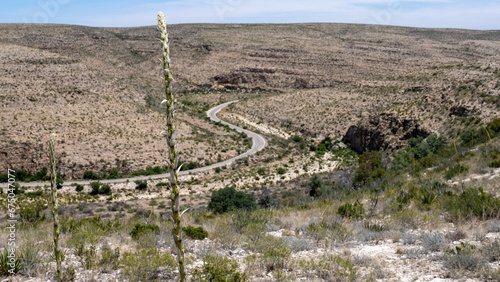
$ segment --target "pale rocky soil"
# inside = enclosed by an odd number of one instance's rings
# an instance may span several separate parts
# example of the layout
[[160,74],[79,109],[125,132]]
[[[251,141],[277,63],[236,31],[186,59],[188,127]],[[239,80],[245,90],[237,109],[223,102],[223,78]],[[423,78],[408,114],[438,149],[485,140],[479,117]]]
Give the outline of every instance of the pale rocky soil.
[[[248,99],[233,106],[233,112],[244,115],[248,120],[259,121],[292,134],[302,133],[308,137],[320,138],[328,135],[339,140],[350,126],[374,113],[385,111],[417,119],[431,131],[447,130],[450,120],[449,111],[452,106],[463,105],[470,109],[478,109],[477,116],[486,121],[498,112],[498,92],[500,36],[498,31],[447,30],[337,24],[301,24],[297,25],[172,25],[170,31],[174,77],[177,82],[173,87],[182,101],[186,92],[215,93],[216,100],[210,95],[199,95],[196,99],[214,106],[218,100],[228,101],[233,92],[243,93]],[[56,25],[0,25],[0,100],[2,104],[0,142],[0,171],[10,167],[37,170],[46,165],[45,142],[51,132],[60,134],[61,168],[68,178],[79,177],[84,170],[117,167],[121,170],[133,170],[164,163],[161,151],[164,147],[161,137],[162,116],[145,105],[156,107],[161,100],[162,83],[157,61],[159,50],[156,27],[111,29]],[[185,138],[181,145],[185,161],[211,161],[219,152],[214,149],[214,141],[218,146],[225,141],[228,153],[236,147],[228,138],[191,115],[178,114],[181,121],[179,138]],[[189,133],[203,126],[220,139],[213,140],[197,133],[200,142],[193,142]],[[475,96],[463,91],[464,87],[485,95]],[[231,157],[232,152],[222,157]]]

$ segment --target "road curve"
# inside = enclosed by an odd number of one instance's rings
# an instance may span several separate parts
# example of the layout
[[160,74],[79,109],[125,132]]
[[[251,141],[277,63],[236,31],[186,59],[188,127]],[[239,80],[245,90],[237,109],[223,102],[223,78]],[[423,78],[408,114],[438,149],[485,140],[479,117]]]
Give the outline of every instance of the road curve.
[[[179,172],[179,175],[187,175],[211,170],[216,168],[230,165],[235,161],[254,154],[263,149],[267,145],[264,137],[256,133],[242,128],[222,120],[217,117],[217,113],[229,105],[239,101],[237,100],[229,102],[214,107],[207,111],[207,115],[212,121],[221,123],[238,132],[242,132],[252,139],[252,147],[244,153],[230,159],[207,166]],[[163,174],[122,178],[118,179],[100,180],[100,183],[109,183],[107,184],[123,183],[129,181],[159,179],[163,179],[171,177],[169,173],[165,173]],[[24,187],[33,187],[50,185],[50,182],[17,182]],[[74,181],[68,181],[63,184],[63,186],[69,186],[72,184],[76,184],[87,185],[92,182],[97,180],[76,180]],[[7,183],[2,183],[1,187],[7,187]]]

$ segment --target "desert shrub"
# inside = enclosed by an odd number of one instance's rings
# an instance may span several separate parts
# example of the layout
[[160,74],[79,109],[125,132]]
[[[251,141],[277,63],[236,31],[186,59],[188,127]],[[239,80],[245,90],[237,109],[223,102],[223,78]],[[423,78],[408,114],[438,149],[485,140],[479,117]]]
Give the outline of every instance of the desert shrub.
[[11,260],[7,248],[5,248],[2,253],[1,251],[0,254],[0,275],[3,276],[9,276],[17,273],[21,270],[23,266],[21,261],[17,256]]
[[92,244],[87,249],[84,244],[80,244],[77,249],[77,255],[81,258],[83,267],[88,270],[96,268],[98,262],[97,259],[97,255],[96,246]]
[[45,214],[41,213],[46,209],[45,203],[46,205],[45,201],[37,199],[29,203],[24,203],[20,204],[19,209],[19,215],[22,222],[30,222],[32,223],[42,221],[46,218]]
[[489,167],[494,168],[500,168],[500,160],[493,160],[495,161],[491,161],[488,165]]
[[403,239],[403,244],[407,245],[411,245],[416,244],[417,240],[419,240],[420,236],[416,234],[410,233],[404,233],[403,236],[402,241]]
[[322,194],[322,192],[324,184],[322,178],[316,174],[315,174],[310,178],[309,187],[310,188],[309,195],[312,197],[320,197]]
[[440,233],[432,233],[430,234],[424,234],[421,238],[423,247],[425,251],[430,252],[435,252],[439,251],[443,249],[447,243],[447,241],[444,235]]
[[141,235],[147,233],[151,233],[158,234],[160,233],[160,229],[158,225],[154,224],[145,224],[139,223],[135,224],[130,234],[133,240],[138,240]]
[[488,227],[487,231],[490,232],[500,232],[500,220],[493,220]]
[[261,262],[264,268],[269,272],[280,269],[287,269],[291,254],[291,251],[288,247],[287,242],[282,238],[275,237],[270,235],[265,235],[262,239],[257,242],[255,247],[258,252],[262,253],[262,257]]
[[9,178],[9,174],[7,173],[0,173],[0,183],[7,183]]
[[488,122],[487,128],[489,128],[494,134],[491,135],[496,135],[500,134],[500,118],[495,118],[494,120],[489,123]]
[[98,182],[91,182],[90,185],[91,190],[89,193],[89,194],[94,196],[99,195],[110,195],[112,194],[111,187],[109,184],[105,184],[101,185],[101,183],[97,181]]
[[88,193],[91,195],[97,195],[99,194],[100,182],[96,181],[98,182],[91,182],[90,185],[91,191]]
[[114,250],[108,247],[103,247],[101,253],[101,257],[99,261],[99,264],[101,268],[104,273],[108,273],[119,268],[120,256],[120,248],[118,247]]
[[256,205],[256,201],[254,196],[240,191],[236,191],[234,187],[227,187],[213,192],[210,201],[208,205],[208,209],[216,213],[223,213],[231,211],[240,210],[251,210],[255,209]]
[[340,216],[349,218],[358,219],[363,217],[365,213],[365,211],[363,205],[357,201],[353,204],[349,203],[342,205],[338,208],[337,212]]
[[157,187],[168,187],[170,184],[166,182],[160,182],[155,185]]
[[201,270],[198,269],[194,271],[193,276],[193,281],[200,282],[240,282],[249,281],[247,276],[245,274],[238,271],[238,263],[228,258],[222,257],[218,257],[209,255],[203,258],[203,266]]
[[341,256],[331,255],[325,255],[319,258],[319,260],[311,259],[300,260],[298,263],[299,267],[306,273],[309,278],[319,278],[324,281],[341,282],[350,282],[357,281],[358,277],[358,271],[356,267],[350,259]]
[[485,245],[482,249],[482,253],[484,258],[489,262],[495,262],[500,261],[500,244],[498,240],[496,240],[491,243],[487,245]]
[[496,218],[500,212],[500,199],[494,195],[486,193],[482,188],[466,188],[460,195],[448,194],[444,197],[442,206],[448,213],[452,220],[465,220],[474,217],[482,219],[489,219]]
[[347,241],[352,234],[352,231],[345,226],[340,223],[335,222],[331,223],[322,222],[320,223],[314,223],[310,224],[307,228],[307,234],[313,238],[317,243],[319,245],[327,247],[332,246],[334,242],[343,242]]
[[185,163],[184,162],[181,168],[181,171],[185,171],[194,169],[202,166],[197,162],[189,161],[191,162]]
[[28,198],[34,199],[35,198],[42,196],[44,194],[43,191],[38,190],[38,191],[25,192],[24,195]]
[[465,166],[461,164],[457,164],[452,166],[447,169],[444,176],[447,180],[451,179],[455,176],[468,171],[468,168]]
[[140,180],[136,180],[135,182],[136,186],[135,189],[138,190],[143,191],[141,190],[146,190],[148,187],[147,181]]
[[60,233],[71,233],[71,235],[67,242],[68,246],[76,248],[91,244],[89,245],[97,244],[98,240],[107,235],[118,230],[121,226],[120,222],[115,220],[104,220],[97,216],[93,216],[95,217],[78,219],[64,217],[60,218]]
[[99,180],[101,177],[96,173],[90,170],[86,170],[83,175],[83,179],[90,180]]
[[287,171],[287,169],[283,167],[279,167],[278,169],[277,167],[277,171],[276,169],[277,174],[282,175],[286,173]]
[[262,193],[258,201],[258,205],[260,208],[267,209],[272,208],[277,206],[277,202],[276,197],[271,194],[271,190],[264,186],[262,186]]
[[22,264],[22,268],[20,274],[30,277],[36,276],[41,271],[45,268],[44,257],[42,251],[40,250],[40,246],[33,242],[27,242],[19,248],[17,254]]
[[145,168],[147,169],[143,169],[135,171],[130,174],[133,176],[145,176],[161,174],[166,172],[168,168],[160,166],[155,166],[151,167],[149,166]]
[[466,233],[460,230],[456,231],[453,231],[446,234],[445,237],[448,240],[452,242],[461,240],[467,238],[467,237]]
[[380,152],[376,151],[369,151],[364,153],[359,157],[358,162],[358,167],[355,173],[354,182],[364,185],[370,184],[374,180],[381,178],[385,174],[385,170],[382,166],[382,160]]
[[171,273],[176,265],[176,260],[170,253],[162,253],[156,248],[139,249],[134,253],[124,253],[120,261],[119,265],[122,271],[124,280],[127,280],[131,282],[148,281],[171,281],[175,280],[174,277],[159,277],[160,273]]
[[408,146],[395,152],[393,155],[393,159],[391,163],[391,169],[396,172],[405,171],[411,171],[416,172],[424,168],[432,167],[438,165],[444,157],[449,157],[453,152],[452,147],[449,146],[445,138],[434,135],[430,135],[425,139],[421,137],[413,138],[408,141]]
[[288,248],[293,252],[299,252],[312,250],[316,249],[316,247],[312,241],[307,239],[302,238],[293,236],[286,236],[282,238],[286,241]]
[[186,236],[192,239],[198,240],[202,240],[208,237],[208,232],[200,226],[201,227],[186,226],[188,227],[183,227],[182,230]]
[[111,187],[109,184],[105,184],[103,185],[99,188],[98,193],[102,195],[110,195],[112,194]]
[[84,186],[80,184],[77,184],[75,188],[76,193],[77,192],[80,192],[84,190]]
[[444,257],[443,266],[451,270],[461,270],[476,271],[480,268],[481,264],[481,260],[478,257],[471,254],[457,254],[453,255],[449,255]]

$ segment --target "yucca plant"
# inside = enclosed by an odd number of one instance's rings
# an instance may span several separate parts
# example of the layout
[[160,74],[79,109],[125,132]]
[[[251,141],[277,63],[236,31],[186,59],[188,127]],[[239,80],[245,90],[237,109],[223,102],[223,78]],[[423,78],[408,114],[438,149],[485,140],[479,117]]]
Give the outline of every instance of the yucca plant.
[[50,164],[51,186],[51,199],[53,222],[54,254],[56,261],[56,281],[62,281],[61,270],[62,266],[61,265],[62,256],[59,247],[59,224],[57,212],[58,207],[57,192],[57,179],[56,166],[55,151],[56,135],[52,134],[49,141],[49,152]]
[[165,134],[168,150],[168,156],[167,163],[170,176],[169,186],[171,193],[171,206],[173,226],[173,237],[177,251],[177,257],[179,270],[180,280],[182,282],[186,281],[186,276],[184,256],[184,250],[182,240],[182,233],[181,218],[182,214],[179,209],[179,194],[178,173],[182,165],[179,167],[179,158],[176,151],[175,127],[174,118],[175,111],[174,106],[174,96],[170,88],[173,78],[171,72],[170,53],[167,28],[165,15],[161,12],[159,12],[157,17],[158,21],[158,28],[160,32],[160,39],[162,46],[163,56],[162,63],[162,67],[165,83],[165,98],[161,103],[166,105],[166,124],[167,128]]
[[9,252],[7,248],[5,248],[3,252],[0,252],[0,276],[7,276],[18,273],[22,268],[23,267],[22,263],[20,259],[16,257],[13,258],[14,261],[11,261],[11,257],[9,256]]

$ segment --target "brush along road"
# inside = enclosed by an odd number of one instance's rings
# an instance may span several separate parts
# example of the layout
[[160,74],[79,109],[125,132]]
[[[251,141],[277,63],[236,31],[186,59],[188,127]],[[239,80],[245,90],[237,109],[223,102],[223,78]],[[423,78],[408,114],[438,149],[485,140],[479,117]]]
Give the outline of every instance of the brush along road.
[[[237,100],[219,105],[207,111],[207,115],[212,121],[221,123],[238,132],[242,132],[252,139],[252,148],[242,154],[227,160],[207,166],[179,172],[179,175],[185,175],[208,171],[216,168],[230,165],[235,161],[246,157],[256,153],[261,150],[266,146],[266,141],[262,136],[254,132],[242,128],[227,122],[220,120],[216,114],[229,105],[239,101]],[[163,174],[144,176],[105,180],[98,180],[102,183],[123,183],[129,181],[143,180],[160,179],[170,178],[170,173]],[[50,185],[50,182],[18,182],[21,186],[28,187],[32,187]],[[63,184],[63,186],[69,186],[72,184],[76,184],[87,185],[92,182],[97,180],[78,180],[76,181],[68,181]],[[7,185],[7,183],[2,183],[2,187]]]

